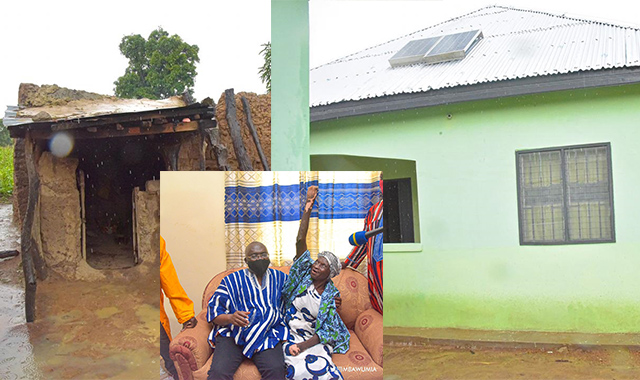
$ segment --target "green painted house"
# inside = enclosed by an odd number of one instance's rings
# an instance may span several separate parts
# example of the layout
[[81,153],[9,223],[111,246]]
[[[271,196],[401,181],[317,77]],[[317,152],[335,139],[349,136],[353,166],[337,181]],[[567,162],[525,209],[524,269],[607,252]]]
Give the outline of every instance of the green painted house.
[[488,7],[353,54],[310,70],[310,153],[312,170],[384,170],[385,184],[385,218],[389,231],[385,233],[385,334],[407,330],[416,335],[450,337],[446,332],[461,329],[470,331],[561,332],[588,334],[627,334],[635,344],[640,344],[640,207],[640,29],[506,7]]

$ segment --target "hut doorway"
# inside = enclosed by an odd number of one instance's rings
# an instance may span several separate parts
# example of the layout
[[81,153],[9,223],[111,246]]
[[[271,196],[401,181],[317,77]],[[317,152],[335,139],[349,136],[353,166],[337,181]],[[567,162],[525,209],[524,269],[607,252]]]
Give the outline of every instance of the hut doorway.
[[96,269],[118,269],[132,267],[138,263],[137,245],[135,244],[136,210],[134,198],[136,189],[144,191],[146,182],[159,179],[161,170],[165,170],[165,163],[162,156],[158,136],[149,136],[123,137],[104,139],[83,139],[76,145],[75,154],[78,159],[77,177],[80,194],[82,225],[82,240],[81,244],[83,257],[90,266]]

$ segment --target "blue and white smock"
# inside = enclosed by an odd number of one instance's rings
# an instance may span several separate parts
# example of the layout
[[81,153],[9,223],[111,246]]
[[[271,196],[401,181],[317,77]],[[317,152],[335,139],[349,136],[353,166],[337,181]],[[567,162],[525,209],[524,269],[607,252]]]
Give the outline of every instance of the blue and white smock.
[[252,357],[254,353],[273,348],[281,341],[288,339],[289,335],[288,330],[283,320],[282,297],[282,290],[287,277],[283,272],[268,267],[263,278],[263,284],[259,285],[255,275],[248,268],[227,275],[221,282],[208,303],[207,321],[211,322],[218,316],[224,314],[232,314],[236,311],[249,311],[249,326],[243,327],[232,325],[219,326],[215,324],[209,336],[209,343],[213,347],[217,335],[233,338],[237,345],[243,347],[243,355],[248,358]]

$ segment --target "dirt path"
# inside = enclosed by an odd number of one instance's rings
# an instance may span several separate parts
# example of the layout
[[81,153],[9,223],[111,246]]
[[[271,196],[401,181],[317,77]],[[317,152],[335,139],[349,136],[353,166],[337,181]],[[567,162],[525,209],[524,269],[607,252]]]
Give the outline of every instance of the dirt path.
[[476,348],[433,345],[417,346],[406,346],[384,345],[384,380],[410,379],[451,380],[499,380],[503,379],[544,380],[613,379],[617,380],[630,379],[640,379],[639,352],[631,351],[625,347],[606,347],[588,350],[566,347],[559,350],[532,349]]
[[[21,269],[21,257],[12,258],[0,261],[0,379],[157,379],[159,375],[159,282],[157,275],[146,278],[111,278],[107,281],[95,282],[72,282],[48,280],[39,282],[37,290],[36,322],[25,324],[23,280]],[[1,249],[19,249],[17,228],[11,224],[11,205],[0,204],[0,245]]]

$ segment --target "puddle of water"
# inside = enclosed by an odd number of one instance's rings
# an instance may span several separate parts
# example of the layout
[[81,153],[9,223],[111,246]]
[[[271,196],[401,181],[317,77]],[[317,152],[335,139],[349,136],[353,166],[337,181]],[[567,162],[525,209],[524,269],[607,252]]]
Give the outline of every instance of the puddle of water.
[[20,240],[19,231],[16,225],[12,223],[13,213],[13,209],[11,204],[6,204],[0,203],[0,250],[5,250],[20,249]]
[[147,304],[143,304],[136,308],[135,313],[139,320],[144,322],[138,328],[139,332],[147,336],[146,340],[150,342],[156,341],[160,333],[158,324],[159,316],[159,309]]
[[24,308],[24,295],[22,290],[12,286],[4,285],[0,285],[0,379],[12,380],[15,379],[39,379],[40,375],[33,356],[33,348],[29,340],[29,333],[25,323]]
[[121,311],[116,307],[110,306],[112,307],[108,307],[100,309],[95,312],[98,318],[109,318],[116,314],[121,313]]
[[[33,348],[30,341],[24,313],[24,293],[21,281],[21,257],[10,258],[0,259],[0,379],[41,379],[40,373],[34,359]],[[17,226],[12,223],[13,212],[11,204],[0,204],[0,250],[20,249],[20,240]]]

